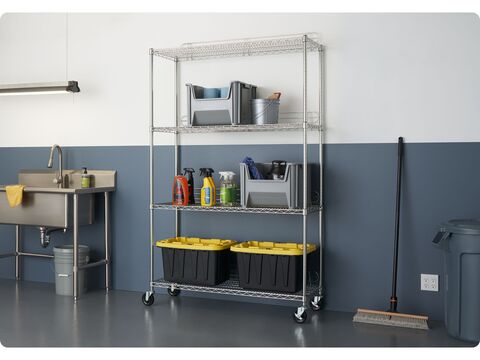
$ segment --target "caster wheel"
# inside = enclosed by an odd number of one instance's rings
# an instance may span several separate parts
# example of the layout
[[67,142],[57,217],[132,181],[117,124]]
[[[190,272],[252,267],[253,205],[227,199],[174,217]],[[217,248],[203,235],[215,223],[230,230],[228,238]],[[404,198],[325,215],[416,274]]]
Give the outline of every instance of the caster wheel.
[[315,299],[312,299],[310,302],[310,306],[313,311],[318,311],[322,309],[323,307],[323,299],[322,297],[319,301],[315,301]]
[[154,302],[154,298],[153,294],[150,295],[147,301],[146,293],[142,295],[142,303],[146,306],[151,306]]
[[180,294],[180,290],[178,289],[173,289],[173,290],[170,288],[168,288],[167,291],[170,296],[174,296],[174,297],[179,295]]
[[298,316],[296,311],[293,315],[294,320],[299,324],[301,324],[305,322],[307,318],[307,314],[305,310],[300,316]]

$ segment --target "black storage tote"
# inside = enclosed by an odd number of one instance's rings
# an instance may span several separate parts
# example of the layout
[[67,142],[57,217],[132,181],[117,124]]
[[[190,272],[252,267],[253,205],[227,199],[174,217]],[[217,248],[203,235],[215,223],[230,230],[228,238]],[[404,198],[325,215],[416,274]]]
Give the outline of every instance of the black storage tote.
[[162,249],[162,255],[164,274],[164,279],[171,282],[201,285],[216,285],[226,281],[229,277],[229,259],[230,253],[229,248],[237,242],[231,240],[211,239],[206,239],[183,237],[177,237],[159,241],[155,244]]
[[[300,290],[302,286],[303,245],[294,243],[281,243],[250,241],[232,246],[230,250],[237,254],[237,260],[239,276],[239,284],[241,288],[294,293]],[[307,254],[312,253],[317,247],[313,244],[307,244]]]

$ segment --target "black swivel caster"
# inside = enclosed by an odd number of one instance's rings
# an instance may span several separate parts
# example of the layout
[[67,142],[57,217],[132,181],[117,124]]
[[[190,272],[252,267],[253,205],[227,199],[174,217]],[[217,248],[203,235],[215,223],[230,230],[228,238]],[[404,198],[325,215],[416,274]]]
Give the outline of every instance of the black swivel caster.
[[154,302],[154,295],[152,294],[147,298],[147,293],[144,293],[142,296],[142,303],[146,306],[151,306]]
[[180,290],[179,289],[175,289],[167,288],[167,291],[169,295],[174,297],[179,295],[180,294]]
[[298,311],[296,311],[293,315],[294,320],[299,324],[301,324],[305,322],[307,318],[307,313],[305,310],[299,315]]

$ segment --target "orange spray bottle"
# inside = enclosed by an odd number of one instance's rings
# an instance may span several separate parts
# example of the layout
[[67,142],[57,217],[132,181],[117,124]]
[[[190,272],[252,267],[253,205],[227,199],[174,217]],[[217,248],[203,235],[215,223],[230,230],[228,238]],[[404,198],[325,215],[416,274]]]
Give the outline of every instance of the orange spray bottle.
[[173,189],[172,190],[173,195],[172,202],[173,205],[181,205],[185,206],[188,205],[189,198],[189,194],[188,181],[186,177],[181,175],[178,175],[174,177]]

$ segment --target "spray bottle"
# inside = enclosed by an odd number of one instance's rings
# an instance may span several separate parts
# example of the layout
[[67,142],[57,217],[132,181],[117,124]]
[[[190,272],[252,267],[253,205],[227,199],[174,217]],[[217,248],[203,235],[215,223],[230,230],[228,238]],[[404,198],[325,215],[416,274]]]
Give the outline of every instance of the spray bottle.
[[183,174],[186,178],[187,179],[189,195],[188,200],[188,204],[190,205],[194,205],[195,203],[194,190],[194,182],[193,173],[195,172],[193,168],[184,168],[184,174]]
[[174,177],[174,180],[172,192],[172,204],[174,205],[178,205],[183,206],[188,205],[189,197],[189,191],[187,177],[180,175]]
[[219,171],[220,177],[220,204],[223,206],[234,206],[235,202],[236,194],[236,185],[234,179],[235,173],[231,171]]
[[212,179],[212,174],[214,170],[210,168],[201,168],[200,171],[201,176],[204,176],[203,182],[203,186],[201,190],[201,205],[208,207],[216,205],[216,190],[213,178]]

